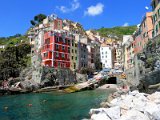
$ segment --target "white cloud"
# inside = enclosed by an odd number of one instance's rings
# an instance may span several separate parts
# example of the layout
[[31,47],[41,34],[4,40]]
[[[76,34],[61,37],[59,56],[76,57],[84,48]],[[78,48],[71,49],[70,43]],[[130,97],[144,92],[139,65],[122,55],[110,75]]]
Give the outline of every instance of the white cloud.
[[123,27],[125,27],[129,26],[129,22],[128,24],[127,22],[123,24]]
[[80,7],[80,2],[77,0],[73,0],[71,4],[70,2],[71,6],[70,8],[65,6],[57,6],[55,7],[61,11],[61,12],[66,13],[74,11]]
[[149,10],[149,7],[147,6],[144,8],[147,10]]
[[95,16],[101,14],[103,12],[104,6],[102,3],[99,3],[95,6],[93,6],[93,5],[87,8],[87,9],[84,13],[84,15]]

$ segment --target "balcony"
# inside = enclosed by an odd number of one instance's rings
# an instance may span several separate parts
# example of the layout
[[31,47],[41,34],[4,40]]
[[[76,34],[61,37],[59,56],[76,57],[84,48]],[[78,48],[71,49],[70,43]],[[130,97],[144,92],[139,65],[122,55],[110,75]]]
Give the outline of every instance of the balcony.
[[52,51],[52,45],[46,44],[48,45],[44,45],[42,49],[42,52],[51,51]]
[[52,60],[52,56],[46,56],[42,57],[42,59],[43,61],[47,61]]

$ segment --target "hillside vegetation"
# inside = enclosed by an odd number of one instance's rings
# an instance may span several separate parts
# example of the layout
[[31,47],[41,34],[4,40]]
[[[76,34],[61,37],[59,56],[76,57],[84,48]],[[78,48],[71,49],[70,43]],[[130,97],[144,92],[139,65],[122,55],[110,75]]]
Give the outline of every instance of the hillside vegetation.
[[7,79],[11,77],[18,77],[21,71],[22,70],[28,66],[30,66],[31,62],[30,52],[31,50],[31,44],[30,46],[29,41],[27,37],[28,36],[19,35],[21,34],[16,34],[16,35],[8,37],[0,37],[0,45],[5,45],[5,48],[3,49],[0,48],[0,81],[3,80]]
[[9,79],[7,78],[14,77],[18,77],[21,71],[22,70],[27,67],[27,66],[31,64],[31,60],[29,55],[31,50],[31,48],[30,44],[23,43],[25,44],[20,44],[17,46],[9,46],[4,49],[4,50],[0,52],[0,80]]
[[100,33],[101,36],[106,37],[109,35],[113,35],[118,37],[121,38],[124,36],[122,35],[131,35],[135,32],[133,31],[136,31],[137,27],[135,26],[129,26],[125,27],[120,27],[106,28],[102,27],[102,28],[96,30]]
[[16,34],[16,35],[8,37],[0,37],[0,45],[8,45],[6,46],[10,45],[8,46],[12,45],[10,46],[14,45],[19,44],[23,42],[24,43],[29,42],[29,38],[28,40],[27,36],[19,34]]

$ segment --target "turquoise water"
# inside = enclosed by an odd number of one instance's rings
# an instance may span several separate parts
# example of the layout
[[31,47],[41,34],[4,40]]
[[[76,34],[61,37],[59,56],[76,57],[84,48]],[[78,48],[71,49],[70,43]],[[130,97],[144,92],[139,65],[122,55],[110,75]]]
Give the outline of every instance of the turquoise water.
[[[88,114],[90,108],[98,107],[100,103],[106,99],[108,95],[111,91],[94,90],[92,91],[87,91],[75,93],[67,94],[55,92],[51,93],[29,94],[16,95],[10,96],[6,96],[0,97],[0,120],[81,120],[81,119],[89,117]],[[4,110],[5,105],[6,107],[7,105],[8,109],[9,110]],[[32,103],[32,106],[27,106]],[[46,100],[46,102],[43,101]]]

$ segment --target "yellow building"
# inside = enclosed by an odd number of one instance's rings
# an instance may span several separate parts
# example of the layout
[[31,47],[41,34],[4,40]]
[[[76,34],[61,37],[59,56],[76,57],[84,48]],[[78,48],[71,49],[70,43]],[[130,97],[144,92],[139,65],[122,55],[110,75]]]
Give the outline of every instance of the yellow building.
[[77,55],[78,51],[76,50],[78,50],[77,45],[78,43],[74,40],[76,39],[73,39],[71,44],[70,55],[70,60],[71,66],[70,64],[70,68],[73,72],[76,68],[77,70],[77,58],[78,60]]

